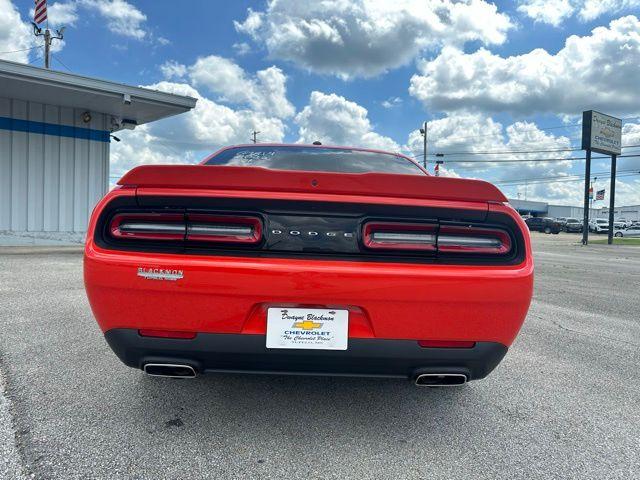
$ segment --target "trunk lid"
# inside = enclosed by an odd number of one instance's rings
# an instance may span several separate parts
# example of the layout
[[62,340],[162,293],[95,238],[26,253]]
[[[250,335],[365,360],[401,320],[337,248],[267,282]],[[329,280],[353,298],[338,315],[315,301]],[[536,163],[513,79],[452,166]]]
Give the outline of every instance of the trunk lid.
[[136,166],[118,181],[119,185],[143,188],[210,189],[214,190],[259,191],[343,195],[360,195],[374,197],[406,198],[474,202],[507,202],[507,199],[497,187],[485,181],[442,177],[373,173],[341,173],[275,170],[257,167],[245,167],[189,165]]

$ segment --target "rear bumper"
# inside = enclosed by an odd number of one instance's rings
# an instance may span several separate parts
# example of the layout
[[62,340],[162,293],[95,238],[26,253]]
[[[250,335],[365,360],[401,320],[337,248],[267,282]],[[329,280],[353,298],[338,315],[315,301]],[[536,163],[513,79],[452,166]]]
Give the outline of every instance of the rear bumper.
[[146,363],[184,364],[192,366],[197,373],[218,372],[272,373],[283,374],[367,376],[411,378],[423,373],[462,373],[470,380],[484,378],[495,368],[507,352],[507,346],[497,342],[479,342],[472,348],[422,348],[413,340],[397,340],[362,338],[350,338],[348,349],[344,351],[296,350],[273,350],[265,348],[265,335],[199,333],[195,339],[190,340],[144,337],[140,336],[136,329],[111,329],[104,334],[107,342],[122,362],[131,367],[142,369]]
[[[345,309],[349,311],[349,339],[461,340],[492,342],[511,345],[525,318],[531,298],[533,282],[533,265],[530,257],[523,265],[511,266],[420,265],[261,258],[205,257],[101,251],[88,244],[85,260],[85,285],[92,309],[103,333],[115,329],[157,329],[223,334],[265,335],[268,307]],[[176,281],[149,280],[136,275],[139,267],[183,270],[183,278]]]

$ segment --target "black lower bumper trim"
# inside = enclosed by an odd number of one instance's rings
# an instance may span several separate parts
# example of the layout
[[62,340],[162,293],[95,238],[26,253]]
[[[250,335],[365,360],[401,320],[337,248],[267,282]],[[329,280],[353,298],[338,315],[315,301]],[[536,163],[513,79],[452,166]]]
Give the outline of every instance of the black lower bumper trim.
[[192,366],[198,373],[217,372],[271,373],[284,374],[371,376],[412,378],[421,373],[464,373],[469,380],[484,378],[495,368],[507,352],[507,347],[497,342],[477,342],[474,348],[421,348],[415,340],[364,339],[350,338],[347,351],[299,350],[284,350],[266,349],[264,335],[199,333],[195,339],[190,340],[147,337],[140,336],[136,329],[114,329],[105,333],[106,341],[122,362],[131,367],[141,369],[148,363],[184,364]]

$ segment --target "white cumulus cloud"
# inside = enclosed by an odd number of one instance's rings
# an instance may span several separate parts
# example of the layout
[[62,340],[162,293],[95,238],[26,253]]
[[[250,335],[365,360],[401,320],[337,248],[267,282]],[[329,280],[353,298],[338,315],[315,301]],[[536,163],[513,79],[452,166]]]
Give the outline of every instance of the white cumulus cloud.
[[559,26],[564,20],[572,15],[574,11],[574,6],[570,0],[525,0],[518,5],[518,10],[537,22],[546,23],[555,26]]
[[29,62],[29,55],[34,51],[29,48],[36,46],[30,25],[23,21],[18,10],[10,0],[0,0],[0,59],[8,60],[16,62],[25,63]]
[[162,63],[159,67],[165,79],[181,79],[186,75],[187,71],[187,67],[183,64],[177,62],[173,60],[169,60]]
[[145,87],[170,93],[189,96],[197,99],[196,107],[190,112],[140,127],[131,132],[118,132],[121,142],[112,144],[111,153],[111,172],[120,175],[136,165],[145,164],[184,163],[197,163],[207,154],[229,144],[248,143],[253,130],[260,130],[260,140],[264,142],[283,142],[286,127],[282,120],[247,108],[234,109],[207,98],[189,84],[164,81]]
[[286,75],[278,68],[274,66],[257,72],[254,77],[249,76],[240,66],[228,59],[214,55],[209,56],[200,58],[188,68],[189,77],[196,87],[205,87],[214,93],[220,96],[221,100],[241,104],[247,104],[258,111],[281,118],[286,118],[292,116],[296,110],[286,97]]
[[47,13],[49,24],[54,27],[75,25],[75,23],[78,19],[77,4],[72,2],[56,2],[48,5],[47,9]]
[[251,48],[249,44],[245,42],[242,42],[238,43],[233,43],[232,47],[237,55],[240,56],[246,55],[251,52]]
[[147,18],[146,15],[133,5],[123,0],[80,0],[81,4],[86,7],[94,10],[102,16],[107,22],[108,29],[113,33],[138,40],[142,40],[148,35],[143,25]]
[[320,141],[324,144],[332,144],[350,146],[356,146],[393,151],[398,151],[400,147],[390,138],[376,133],[368,117],[368,111],[363,107],[336,94],[327,94],[317,91],[313,91],[310,96],[309,104],[302,109],[294,119],[299,128],[299,143],[311,143],[315,141]]
[[640,0],[522,0],[518,7],[518,11],[538,22],[550,24],[554,26],[558,26],[571,16],[577,15],[580,20],[585,22],[592,21],[604,15],[615,15],[625,12],[632,12],[634,8],[640,7]]
[[502,44],[513,25],[508,16],[499,12],[494,4],[483,0],[397,0],[392,2],[385,0],[326,0],[322,1],[282,0],[270,0],[263,12],[249,9],[245,21],[234,23],[237,30],[250,36],[257,42],[265,45],[271,57],[289,61],[312,71],[337,75],[343,78],[359,76],[370,77],[407,63],[425,49],[446,44],[461,45],[470,41],[478,41],[484,44]]
[[540,48],[522,55],[503,57],[482,48],[473,53],[468,54],[456,48],[447,47],[434,59],[420,63],[420,73],[412,77],[409,92],[427,107],[445,111],[468,110],[507,112],[518,114],[529,114],[540,112],[575,114],[591,108],[620,113],[634,113],[640,111],[640,98],[638,94],[638,79],[640,75],[640,21],[634,15],[612,20],[609,26],[595,28],[588,37],[570,36],[561,50],[555,56]]

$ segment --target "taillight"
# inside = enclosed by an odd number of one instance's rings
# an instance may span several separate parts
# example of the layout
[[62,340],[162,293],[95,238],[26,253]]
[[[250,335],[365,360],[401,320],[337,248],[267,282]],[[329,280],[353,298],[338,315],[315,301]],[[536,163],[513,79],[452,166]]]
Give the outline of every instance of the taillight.
[[166,241],[177,240],[184,240],[186,231],[186,225],[183,214],[147,213],[123,213],[121,214],[116,214],[112,219],[109,226],[109,230],[112,237],[119,239],[164,240]]
[[236,243],[255,244],[260,242],[262,238],[262,223],[259,218],[246,216],[222,216],[203,214],[188,214],[187,231],[186,241],[231,243]]
[[511,251],[512,247],[511,237],[505,230],[494,228],[460,225],[445,225],[395,222],[377,222],[367,222],[363,228],[363,245],[368,248],[395,251],[407,251],[414,250],[442,253],[504,255]]
[[363,230],[363,240],[365,247],[373,249],[396,250],[411,250],[432,251],[436,251],[436,238],[437,224],[399,223],[370,222],[364,225]]
[[489,228],[470,226],[457,226],[441,225],[438,234],[438,252],[465,253],[506,254],[511,250],[511,239],[508,233],[504,230]]
[[227,215],[180,213],[136,213],[119,213],[113,216],[109,225],[109,233],[114,239],[129,240],[140,240],[194,242],[208,242],[246,244],[258,244],[262,238],[262,223],[259,217]]

